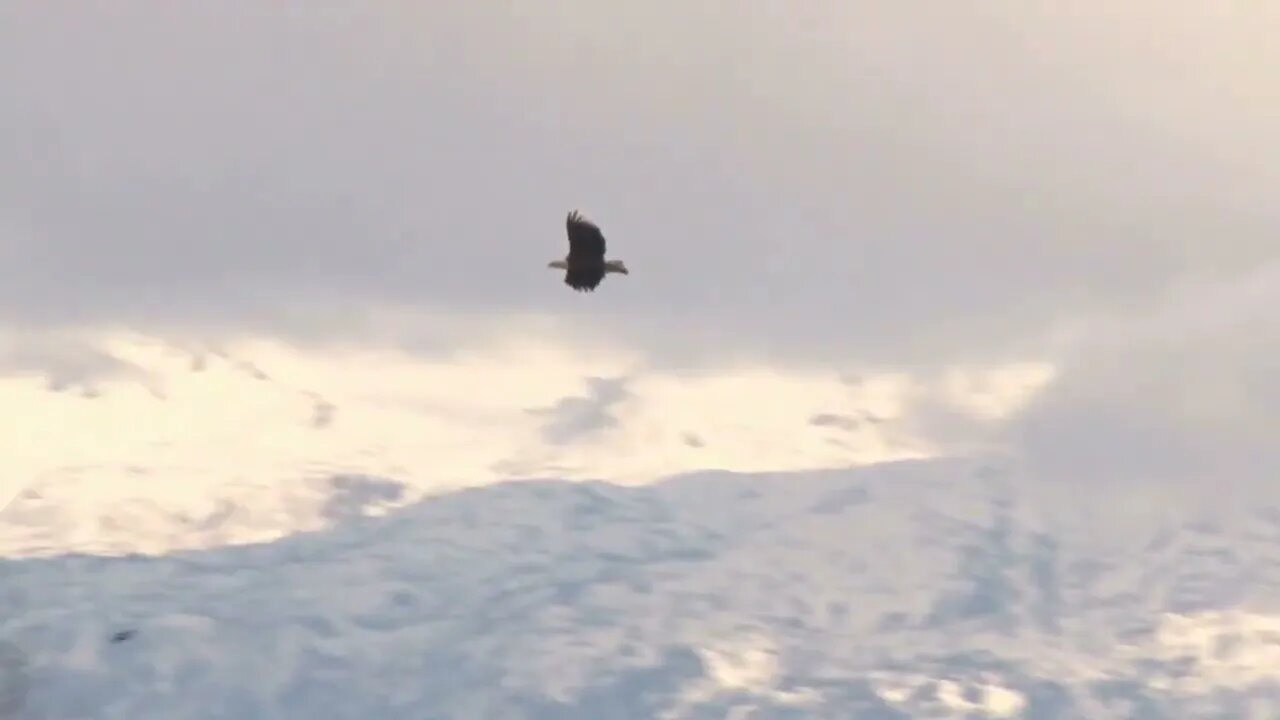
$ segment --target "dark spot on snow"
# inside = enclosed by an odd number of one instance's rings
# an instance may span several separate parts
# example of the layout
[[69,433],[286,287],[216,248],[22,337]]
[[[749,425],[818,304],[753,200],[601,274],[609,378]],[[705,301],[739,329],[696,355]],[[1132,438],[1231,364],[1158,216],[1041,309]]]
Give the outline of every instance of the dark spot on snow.
[[829,413],[821,413],[812,416],[809,420],[810,425],[818,427],[832,427],[847,431],[852,431],[857,429],[861,423],[859,419],[845,415]]
[[312,415],[310,423],[313,428],[321,429],[331,426],[333,422],[336,406],[329,402],[322,399],[317,398],[314,403]]
[[271,379],[266,372],[250,361],[241,360],[236,363],[237,368],[251,377],[256,380],[263,381],[268,381]]
[[405,491],[405,486],[397,481],[376,477],[354,474],[340,474],[330,478],[328,484],[331,493],[322,511],[324,517],[332,521],[341,521],[365,516],[371,508],[394,503],[402,499]]

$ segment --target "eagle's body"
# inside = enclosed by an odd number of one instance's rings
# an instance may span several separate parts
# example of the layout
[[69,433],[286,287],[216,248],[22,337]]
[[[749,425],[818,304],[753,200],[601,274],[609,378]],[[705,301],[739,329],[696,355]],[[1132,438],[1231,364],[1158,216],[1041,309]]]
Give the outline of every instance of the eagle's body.
[[606,241],[599,227],[584,218],[576,210],[569,213],[566,220],[566,228],[570,249],[565,259],[551,262],[548,267],[566,270],[564,282],[576,291],[593,291],[608,273],[630,274],[622,261],[605,259]]

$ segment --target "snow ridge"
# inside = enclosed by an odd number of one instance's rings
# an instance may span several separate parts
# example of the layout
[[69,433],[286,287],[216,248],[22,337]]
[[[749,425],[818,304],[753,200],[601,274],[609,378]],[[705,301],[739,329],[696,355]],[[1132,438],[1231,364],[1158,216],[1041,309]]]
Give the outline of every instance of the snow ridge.
[[868,468],[789,473],[693,472],[641,487],[549,480],[513,482],[440,494],[378,516],[360,509],[395,495],[395,483],[334,482],[332,525],[266,543],[181,551],[160,557],[67,555],[0,560],[0,635],[25,661],[26,717],[37,718],[701,718],[1052,718],[1275,717],[1280,711],[1280,509],[1263,507],[1227,521],[1206,515],[1195,523],[1108,524],[1089,511],[1101,500],[1017,479],[1012,470],[967,459],[893,462]]

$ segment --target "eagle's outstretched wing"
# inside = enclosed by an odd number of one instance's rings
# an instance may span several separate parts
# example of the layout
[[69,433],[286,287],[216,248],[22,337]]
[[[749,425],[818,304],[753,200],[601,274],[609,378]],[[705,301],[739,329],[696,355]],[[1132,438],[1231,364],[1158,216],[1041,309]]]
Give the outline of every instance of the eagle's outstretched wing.
[[578,211],[574,210],[567,215],[566,222],[566,229],[570,246],[569,255],[570,262],[577,260],[589,262],[602,262],[606,251],[606,241],[599,227],[582,216]]

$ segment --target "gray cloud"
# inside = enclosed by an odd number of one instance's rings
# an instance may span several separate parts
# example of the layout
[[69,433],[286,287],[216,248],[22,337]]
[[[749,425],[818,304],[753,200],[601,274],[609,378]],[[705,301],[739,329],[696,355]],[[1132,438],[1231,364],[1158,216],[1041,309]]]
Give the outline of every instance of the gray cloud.
[[1174,485],[1207,489],[1212,494],[1248,502],[1275,498],[1274,470],[1280,467],[1280,449],[1274,435],[1280,424],[1280,378],[1275,371],[1280,349],[1280,327],[1275,320],[1275,308],[1280,305],[1280,262],[1275,262],[1235,282],[1185,286],[1164,302],[1139,312],[1094,321],[1066,349],[1062,378],[1007,430],[1006,440],[1023,454],[1038,476],[1080,484],[1139,480],[1169,489]]
[[[1210,11],[1197,2],[1074,3],[1068,11],[994,0],[921,9],[898,3],[810,2],[799,8],[666,0],[641,4],[556,0],[518,8],[508,3],[384,3],[320,9],[249,2],[186,2],[66,8],[46,3],[7,3],[0,14],[0,266],[0,321],[17,327],[112,322],[187,332],[256,329],[318,339],[365,331],[365,308],[381,303],[473,316],[544,312],[571,319],[571,326],[649,348],[660,363],[719,353],[906,361],[1007,352],[1054,321],[1149,301],[1186,276],[1235,278],[1276,253],[1280,103],[1270,89],[1278,52],[1269,33],[1278,11],[1264,3]],[[589,298],[570,293],[544,264],[564,251],[562,215],[573,206],[596,218],[633,271]]]
[[542,433],[547,442],[557,445],[568,444],[616,425],[617,421],[613,414],[615,407],[629,397],[626,378],[606,378],[592,377],[587,379],[588,389],[584,396],[571,396],[562,398],[549,407],[532,408],[527,411],[533,415],[543,416],[547,418],[542,428]]
[[0,377],[26,375],[41,376],[49,389],[58,392],[72,390],[88,397],[96,396],[100,381],[122,378],[139,382],[154,394],[161,396],[164,392],[146,370],[80,339],[55,333],[25,334],[21,338],[0,336]]

